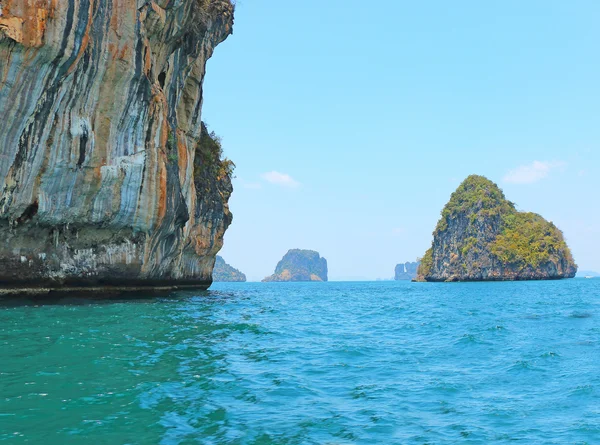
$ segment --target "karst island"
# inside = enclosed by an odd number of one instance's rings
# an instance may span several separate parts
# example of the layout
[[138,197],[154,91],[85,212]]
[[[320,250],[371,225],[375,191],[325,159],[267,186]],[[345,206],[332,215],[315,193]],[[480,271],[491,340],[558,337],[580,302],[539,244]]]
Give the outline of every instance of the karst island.
[[424,255],[418,270],[417,281],[488,281],[573,279],[578,269],[561,231],[553,223],[534,213],[517,211],[514,204],[506,199],[501,189],[493,182],[482,176],[472,175],[467,178],[452,195],[442,214],[433,234],[433,245]]
[[397,281],[410,281],[416,278],[419,265],[419,262],[407,262],[401,263],[396,265],[395,269],[395,273],[394,280]]
[[217,255],[213,272],[213,282],[247,282],[246,275],[226,262],[221,256]]
[[310,250],[293,249],[288,251],[277,265],[274,274],[264,279],[263,282],[287,282],[291,281],[295,282],[308,281],[319,282],[328,281],[328,271],[327,260],[321,257],[318,252]]

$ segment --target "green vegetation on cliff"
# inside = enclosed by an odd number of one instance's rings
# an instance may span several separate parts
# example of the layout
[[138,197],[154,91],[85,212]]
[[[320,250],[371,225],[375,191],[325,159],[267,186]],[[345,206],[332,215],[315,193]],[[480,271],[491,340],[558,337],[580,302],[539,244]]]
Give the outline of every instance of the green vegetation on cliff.
[[493,182],[482,176],[472,175],[467,178],[452,195],[448,203],[442,211],[440,220],[433,233],[434,240],[432,246],[422,257],[418,275],[420,280],[434,281],[544,279],[550,279],[572,277],[576,271],[576,266],[562,233],[555,225],[536,214],[517,211],[514,204],[506,199],[501,189]]
[[[232,177],[235,166],[233,162],[223,156],[223,151],[220,138],[213,132],[209,132],[206,126],[202,121],[200,138],[196,140],[194,163],[194,183],[196,191],[196,216],[206,219],[207,215],[223,213],[227,227],[232,221],[232,216],[227,204],[233,190]],[[214,254],[221,248],[222,242],[218,247]]]
[[231,180],[236,165],[229,159],[223,156],[223,151],[221,139],[214,131],[209,132],[206,124],[202,121],[201,128],[201,136],[196,147],[195,160],[195,176],[199,176],[207,173],[215,177],[219,180],[226,179]]
[[490,244],[491,252],[504,264],[531,265],[536,268],[557,254],[563,253],[568,262],[573,263],[572,255],[564,239],[561,231],[552,223],[547,221],[538,214],[532,213],[517,212],[503,216],[504,230],[499,234],[494,242]]
[[433,264],[433,248],[429,248],[426,252],[422,258],[420,258],[420,263],[417,274],[418,277],[425,277],[430,275]]
[[465,180],[451,196],[450,200],[442,210],[441,217],[437,225],[434,235],[442,232],[448,228],[448,221],[463,213],[470,213],[472,219],[478,217],[491,217],[513,213],[516,211],[513,203],[507,200],[501,189],[495,184],[483,176],[471,175]]

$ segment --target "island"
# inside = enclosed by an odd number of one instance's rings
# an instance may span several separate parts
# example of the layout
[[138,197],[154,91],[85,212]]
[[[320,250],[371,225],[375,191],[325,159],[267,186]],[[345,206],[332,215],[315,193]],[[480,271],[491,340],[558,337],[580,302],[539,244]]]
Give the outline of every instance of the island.
[[594,271],[586,270],[580,270],[579,272],[578,270],[576,277],[581,278],[600,278],[600,273]]
[[213,271],[213,282],[246,282],[246,275],[237,269],[226,263],[225,261],[221,256],[217,255],[216,257],[215,264]]
[[264,279],[263,282],[321,282],[328,281],[328,275],[327,260],[321,257],[318,252],[310,250],[293,249],[288,251],[277,265],[274,274]]
[[417,281],[441,282],[446,281],[487,281],[542,280],[573,278],[578,270],[561,231],[553,223],[534,213],[517,211],[514,204],[506,199],[501,189],[493,182],[483,176],[473,175],[467,178],[452,195],[442,214],[433,234],[433,245],[424,255],[418,270]]
[[394,280],[399,281],[407,281],[414,280],[417,276],[417,272],[420,262],[407,262],[405,263],[401,263],[395,266],[395,275]]

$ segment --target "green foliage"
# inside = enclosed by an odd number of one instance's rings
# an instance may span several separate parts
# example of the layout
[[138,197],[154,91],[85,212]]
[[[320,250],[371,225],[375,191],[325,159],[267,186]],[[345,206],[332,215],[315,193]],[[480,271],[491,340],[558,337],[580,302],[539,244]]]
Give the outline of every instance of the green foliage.
[[433,248],[429,248],[426,252],[423,257],[419,260],[420,264],[417,273],[417,275],[421,277],[425,277],[429,275],[433,266]]
[[167,143],[167,147],[166,145],[168,151],[167,156],[167,160],[172,163],[176,163],[178,160],[178,156],[177,141],[176,132],[170,128],[168,130]]
[[175,132],[171,130],[170,129],[168,134],[167,141],[167,146],[169,150],[172,150],[176,148],[176,143],[177,143],[176,139]]
[[196,150],[196,169],[195,173],[197,177],[203,172],[217,178],[218,180],[227,179],[231,180],[235,168],[235,164],[227,158],[223,158],[223,151],[221,138],[212,131],[208,132],[206,125],[202,122],[201,135]]
[[539,215],[532,213],[513,213],[503,216],[503,230],[489,246],[491,252],[504,264],[524,266],[529,265],[535,268],[551,259],[556,259],[563,254],[569,263],[573,261],[571,253],[564,239],[562,232],[552,223],[547,221]]
[[236,167],[235,163],[229,159],[225,158],[220,161],[219,176],[220,177],[225,177],[233,178],[233,174]]
[[448,222],[460,214],[468,214],[472,222],[479,217],[490,217],[499,215],[505,213],[515,211],[514,204],[506,199],[501,189],[495,184],[483,176],[471,175],[465,180],[451,196],[450,200],[442,211],[441,216],[434,233],[434,236],[448,229]]
[[470,251],[474,250],[479,240],[475,237],[470,237],[465,240],[465,241],[461,249],[461,254],[463,257],[467,255]]

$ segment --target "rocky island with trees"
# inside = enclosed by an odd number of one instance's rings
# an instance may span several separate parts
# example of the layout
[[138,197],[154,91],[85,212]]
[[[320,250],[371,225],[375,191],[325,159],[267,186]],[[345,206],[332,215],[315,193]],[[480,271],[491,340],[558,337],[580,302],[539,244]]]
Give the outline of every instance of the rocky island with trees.
[[274,274],[264,279],[263,282],[283,282],[292,281],[296,282],[307,281],[328,281],[328,275],[327,260],[321,257],[318,252],[310,250],[293,249],[288,251],[276,267]]
[[246,275],[237,269],[225,262],[225,261],[221,256],[217,255],[213,272],[213,282],[246,282]]
[[497,281],[520,280],[543,280],[573,278],[577,271],[577,267],[561,231],[553,223],[534,213],[517,211],[514,204],[506,199],[501,189],[493,182],[482,176],[472,175],[467,178],[452,195],[442,214],[433,234],[432,246],[422,258],[417,277],[417,281]]

